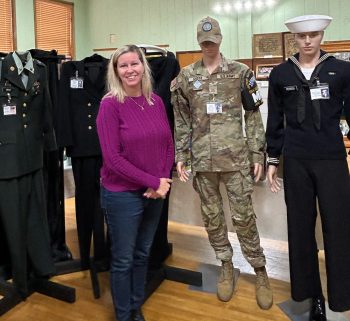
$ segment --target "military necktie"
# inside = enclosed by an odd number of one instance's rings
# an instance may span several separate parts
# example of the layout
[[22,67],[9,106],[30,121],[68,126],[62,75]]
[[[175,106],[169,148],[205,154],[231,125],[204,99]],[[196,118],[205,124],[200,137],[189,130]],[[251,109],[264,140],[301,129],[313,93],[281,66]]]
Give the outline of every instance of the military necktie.
[[21,74],[21,79],[23,84],[25,88],[27,88],[28,80],[28,70],[26,69],[25,68]]

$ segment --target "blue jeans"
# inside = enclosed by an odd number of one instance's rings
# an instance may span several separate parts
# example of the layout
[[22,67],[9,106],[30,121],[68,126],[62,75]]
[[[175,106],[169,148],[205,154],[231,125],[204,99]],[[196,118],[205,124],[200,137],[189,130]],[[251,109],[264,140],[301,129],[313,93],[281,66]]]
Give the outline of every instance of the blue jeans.
[[104,210],[110,238],[111,242],[111,258],[110,279],[112,296],[117,318],[120,321],[128,320],[130,316],[131,310],[140,308],[144,300],[144,296],[148,262],[151,247],[161,214],[163,203],[163,199],[147,199],[143,196],[144,190],[140,191],[112,192],[101,187],[101,205]]

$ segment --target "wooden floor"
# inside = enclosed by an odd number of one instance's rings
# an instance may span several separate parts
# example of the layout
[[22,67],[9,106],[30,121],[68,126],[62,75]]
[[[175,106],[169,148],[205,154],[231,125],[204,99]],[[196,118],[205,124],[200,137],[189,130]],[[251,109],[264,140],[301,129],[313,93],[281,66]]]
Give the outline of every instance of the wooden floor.
[[[289,299],[289,290],[287,244],[284,242],[261,239],[267,259],[267,267],[274,294],[274,305],[270,310],[264,311],[258,308],[255,300],[254,277],[252,269],[242,257],[235,234],[229,233],[234,249],[234,264],[241,272],[232,300],[227,303],[219,302],[215,294],[201,292],[190,290],[188,285],[166,280],[161,285],[146,302],[143,309],[146,321],[274,321],[280,321],[289,320],[276,304]],[[115,319],[110,293],[108,272],[100,273],[101,298],[94,300],[91,285],[89,272],[85,271],[58,276],[53,278],[56,281],[76,288],[77,299],[74,304],[65,303],[36,293],[1,317],[0,321],[111,321]],[[195,270],[199,263],[214,264],[218,265],[203,228],[169,222],[169,240],[173,245],[173,254],[166,262],[170,265]],[[78,258],[74,208],[74,199],[68,199],[66,203],[66,214],[67,242],[75,257]],[[322,276],[322,280],[325,281],[324,268],[324,259],[322,251],[320,257]]]

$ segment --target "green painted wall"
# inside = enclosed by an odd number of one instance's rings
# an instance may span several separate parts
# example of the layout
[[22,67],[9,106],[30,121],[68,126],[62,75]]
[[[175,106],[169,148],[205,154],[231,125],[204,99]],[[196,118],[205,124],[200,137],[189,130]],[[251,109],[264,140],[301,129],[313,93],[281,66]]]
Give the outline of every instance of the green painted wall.
[[[220,21],[223,35],[222,51],[227,57],[236,58],[250,58],[252,50],[251,38],[253,34],[287,31],[283,22],[292,17],[304,14],[327,14],[332,16],[334,20],[326,31],[325,40],[350,40],[350,11],[349,0],[277,0],[279,4],[272,9],[253,13],[222,15],[214,14],[212,9],[217,1],[213,0],[70,0],[74,5],[75,29],[76,59],[81,59],[92,54],[95,48],[113,48],[129,43],[139,44],[143,43],[156,45],[167,44],[170,51],[199,50],[196,39],[196,26],[199,20],[209,14]],[[24,50],[36,47],[35,46],[33,0],[16,0],[17,42],[17,50]],[[98,53],[108,56],[111,52],[102,51]]]
[[74,32],[75,42],[75,58],[78,60],[85,58],[87,56],[91,55],[91,47],[89,39],[89,24],[87,16],[88,14],[88,8],[87,4],[90,0],[74,0],[74,7],[74,28],[75,34]]
[[[227,56],[234,58],[248,58],[252,56],[251,40],[253,34],[288,31],[282,22],[292,17],[304,14],[329,14],[335,19],[326,31],[325,40],[350,40],[350,30],[348,26],[350,21],[350,11],[349,0],[278,0],[278,5],[272,9],[254,13],[223,15],[214,14],[212,9],[217,1],[210,0],[88,0],[88,22],[89,27],[88,36],[90,48],[102,48],[117,47],[127,43],[168,44],[171,51],[198,50],[195,32],[197,23],[201,18],[210,15],[218,19],[221,25],[223,36],[222,52]],[[116,42],[110,42],[110,34],[116,34]]]
[[34,5],[33,1],[27,0],[15,0],[15,4],[16,24],[17,46],[17,50],[23,51],[29,49],[35,48],[35,44],[34,21],[34,12],[33,5]]
[[[34,14],[34,0],[15,0],[16,27],[17,43],[17,50],[22,51],[35,48]],[[78,59],[82,58],[90,53],[90,47],[88,39],[87,41],[88,33],[88,29],[86,28],[87,20],[86,21],[87,13],[87,4],[88,0],[68,0],[66,1],[74,3],[74,30],[76,57]]]

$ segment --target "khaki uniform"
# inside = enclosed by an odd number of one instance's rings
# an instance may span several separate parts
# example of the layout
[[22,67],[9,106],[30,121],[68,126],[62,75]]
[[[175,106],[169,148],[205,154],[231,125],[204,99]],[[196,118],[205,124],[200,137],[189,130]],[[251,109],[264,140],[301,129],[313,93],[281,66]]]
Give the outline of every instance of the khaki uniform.
[[[232,259],[232,248],[229,242],[219,186],[222,181],[227,189],[233,223],[236,229],[244,256],[253,267],[260,267],[265,265],[265,258],[261,247],[253,210],[251,196],[253,189],[253,182],[250,172],[250,167],[255,163],[263,163],[263,154],[265,143],[265,135],[260,112],[258,108],[262,102],[253,73],[246,65],[222,57],[222,61],[219,67],[210,75],[201,60],[184,68],[173,82],[171,87],[175,121],[176,162],[190,163],[194,175],[193,184],[201,199],[201,209],[204,223],[211,243],[216,253],[217,258],[226,261]],[[208,113],[208,103],[215,103],[219,112]],[[244,137],[242,126],[243,120],[242,104],[245,110],[244,116],[246,137]]]

